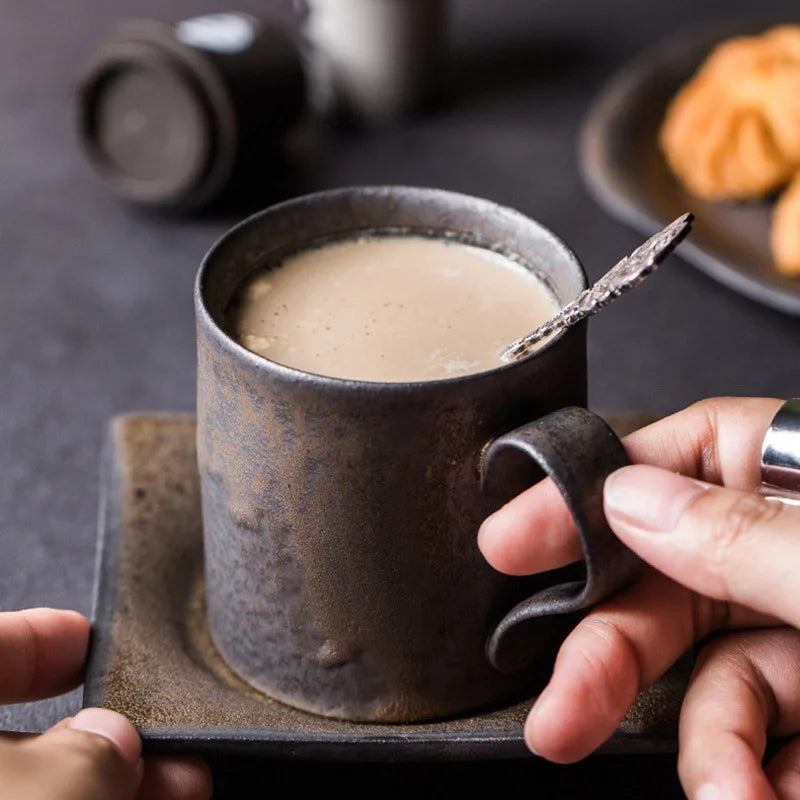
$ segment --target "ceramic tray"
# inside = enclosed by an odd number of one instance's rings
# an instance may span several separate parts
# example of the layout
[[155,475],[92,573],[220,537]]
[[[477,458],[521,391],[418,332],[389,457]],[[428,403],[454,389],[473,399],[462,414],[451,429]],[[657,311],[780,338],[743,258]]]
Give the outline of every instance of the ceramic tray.
[[667,106],[679,87],[691,76],[714,45],[731,35],[760,32],[778,21],[752,21],[720,23],[679,36],[656,47],[621,70],[602,91],[587,116],[581,139],[581,166],[586,183],[598,202],[610,213],[648,236],[687,210],[694,212],[696,219],[692,235],[681,247],[680,254],[714,279],[751,298],[790,314],[800,315],[800,278],[790,278],[776,271],[767,243],[773,201],[742,203],[714,203],[701,200],[687,193],[672,175],[657,145],[657,133]]
[[[102,706],[124,712],[140,730],[146,750],[194,752],[204,754],[250,754],[268,757],[373,761],[413,761],[510,758],[527,755],[522,736],[523,723],[532,700],[458,719],[418,725],[359,724],[324,718],[290,708],[251,689],[225,666],[210,640],[204,613],[200,505],[195,446],[195,420],[188,416],[140,414],[113,420],[104,457],[94,630],[83,703]],[[677,715],[689,668],[684,663],[641,696],[603,752],[626,753],[672,751],[675,747]]]

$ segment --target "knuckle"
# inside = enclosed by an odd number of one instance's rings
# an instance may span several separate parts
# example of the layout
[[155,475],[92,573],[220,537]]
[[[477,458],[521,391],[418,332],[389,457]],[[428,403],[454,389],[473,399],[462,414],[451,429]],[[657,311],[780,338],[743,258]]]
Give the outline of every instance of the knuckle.
[[678,412],[682,420],[682,424],[673,426],[667,433],[669,437],[669,449],[677,455],[683,471],[705,480],[715,480],[719,467],[719,453],[718,442],[720,410],[724,403],[724,398],[711,398],[695,402],[682,412]]
[[716,396],[705,398],[695,402],[690,406],[690,410],[702,415],[710,422],[710,427],[715,428],[718,426],[719,420],[733,409],[738,409],[741,404],[741,398],[726,396]]
[[702,430],[697,445],[695,473],[703,479],[712,479],[720,474],[721,470],[719,447],[719,438],[720,416],[725,404],[725,398],[717,397],[700,401],[694,404],[693,408],[703,421]]
[[36,629],[24,611],[16,613],[20,622],[19,637],[13,656],[9,659],[14,667],[9,672],[17,679],[7,680],[10,685],[5,686],[5,692],[11,695],[13,699],[25,700],[31,698],[38,679],[37,674],[41,648]]
[[699,672],[711,666],[716,674],[738,673],[742,670],[743,655],[746,659],[746,652],[738,646],[735,634],[724,634],[712,638],[703,645],[695,661],[694,671]]
[[[119,790],[114,796],[120,800],[130,798],[132,792],[128,790],[124,761],[113,744],[102,736],[85,732],[64,730],[45,734],[20,744],[17,754],[17,777],[27,786],[32,775],[39,774],[42,790],[31,797],[61,797],[65,799],[98,800],[109,796],[112,786]],[[0,789],[0,797],[6,797]]]
[[[778,712],[778,703],[770,681],[763,672],[763,647],[765,643],[771,651],[776,643],[772,639],[774,631],[746,631],[726,634],[716,637],[703,647],[695,663],[694,675],[706,673],[712,675],[718,685],[726,686],[737,685],[748,694],[754,705],[758,707],[764,719],[770,723],[775,719]],[[772,661],[775,654],[770,652],[767,660]]]
[[0,749],[0,773],[4,777],[0,789],[0,798],[61,798],[67,800],[103,800],[112,796],[117,800],[131,800],[134,794],[133,771],[127,767],[123,757],[114,744],[103,736],[81,731],[63,729],[46,733]]
[[730,607],[727,602],[719,601],[698,593],[691,593],[690,598],[690,611],[692,623],[693,641],[699,641],[715,631],[729,627]]
[[755,531],[771,524],[781,512],[780,504],[770,503],[755,494],[740,494],[726,507],[721,515],[710,515],[709,537],[716,549],[724,551],[744,540]]
[[70,735],[63,737],[59,745],[63,750],[65,764],[71,773],[77,776],[91,775],[112,770],[122,763],[122,757],[117,748],[110,740],[98,734],[76,731],[70,731]]
[[626,711],[643,684],[644,669],[641,655],[632,639],[625,633],[615,621],[597,614],[588,616],[583,624],[584,633],[580,647],[575,649],[573,656],[579,658],[583,665],[587,688],[591,689],[594,706],[609,712]]
[[730,469],[730,464],[725,464],[731,454],[724,452],[723,443],[728,439],[731,428],[747,424],[747,409],[749,401],[740,397],[718,396],[697,401],[687,409],[689,416],[694,418],[697,427],[691,441],[687,442],[685,436],[675,437],[679,440],[674,445],[678,452],[685,453],[685,463],[689,464],[697,477],[713,483],[722,482],[725,471]]
[[722,396],[714,396],[695,401],[691,406],[691,408],[707,410],[708,409],[718,410],[728,402],[729,398]]

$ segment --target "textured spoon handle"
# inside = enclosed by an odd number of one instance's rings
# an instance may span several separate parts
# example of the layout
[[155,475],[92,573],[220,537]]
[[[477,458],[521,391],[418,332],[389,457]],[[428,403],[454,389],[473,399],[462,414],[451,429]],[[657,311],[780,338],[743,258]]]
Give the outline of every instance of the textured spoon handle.
[[693,214],[686,213],[668,225],[619,262],[592,286],[582,292],[556,315],[529,334],[507,346],[501,353],[501,360],[508,362],[525,357],[535,349],[538,342],[560,329],[569,327],[596,313],[626,292],[642,283],[685,237],[691,229]]

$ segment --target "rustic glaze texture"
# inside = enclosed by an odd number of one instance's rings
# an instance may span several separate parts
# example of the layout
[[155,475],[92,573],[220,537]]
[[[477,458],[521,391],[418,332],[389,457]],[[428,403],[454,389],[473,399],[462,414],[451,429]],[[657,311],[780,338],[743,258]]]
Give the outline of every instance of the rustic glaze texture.
[[[479,523],[494,507],[480,494],[479,463],[482,450],[490,439],[557,408],[585,403],[585,326],[579,326],[554,340],[533,357],[507,367],[459,379],[413,384],[358,383],[315,376],[277,365],[236,346],[218,327],[236,283],[256,268],[303,244],[347,231],[394,227],[489,244],[535,265],[564,301],[583,287],[583,272],[572,254],[549,232],[518,214],[484,201],[437,191],[402,189],[345,190],[306,198],[271,209],[236,228],[211,251],[198,278],[198,452],[203,500],[208,611],[213,639],[228,664],[247,681],[277,699],[317,713],[351,719],[402,722],[445,717],[510,698],[530,684],[530,675],[502,675],[490,666],[484,654],[485,640],[501,616],[546,579],[514,579],[499,575],[485,563],[474,542]],[[539,653],[544,661],[552,657],[551,647]]]
[[[542,473],[547,474],[560,490],[572,517],[583,552],[582,574],[572,576],[563,582],[555,582],[515,606],[496,626],[487,643],[487,655],[493,666],[502,671],[515,672],[538,658],[536,643],[554,639],[563,628],[558,622],[574,622],[576,616],[632,582],[640,572],[643,563],[612,531],[606,520],[603,505],[603,484],[610,473],[631,463],[621,441],[602,418],[585,408],[568,407],[549,414],[495,439],[486,451],[482,463],[482,487],[486,494],[520,493]],[[552,619],[567,615],[567,620]]]
[[[381,760],[469,759],[526,756],[521,730],[532,699],[443,721],[394,725],[358,723],[317,716],[282,704],[257,691],[233,673],[211,642],[204,602],[203,548],[194,418],[166,414],[134,414],[114,420],[102,472],[101,555],[84,705],[112,708],[130,717],[142,736],[147,751],[249,754],[282,758]],[[638,752],[674,750],[679,708],[691,665],[681,662],[676,669],[641,694],[613,738],[602,748],[606,752]],[[618,421],[627,431],[650,420],[638,418]]]

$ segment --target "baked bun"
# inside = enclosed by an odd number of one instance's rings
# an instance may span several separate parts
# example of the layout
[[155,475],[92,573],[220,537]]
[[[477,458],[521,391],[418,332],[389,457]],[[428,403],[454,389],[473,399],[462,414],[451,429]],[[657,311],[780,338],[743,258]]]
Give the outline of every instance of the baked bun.
[[740,37],[724,42],[713,51],[695,75],[679,92],[670,105],[660,131],[660,145],[672,169],[690,192],[708,199],[756,198],[773,191],[791,179],[800,165],[800,25],[775,28],[759,36]]
[[770,244],[775,265],[783,273],[794,276],[800,276],[800,172],[792,181],[779,198],[774,210],[770,235]]

